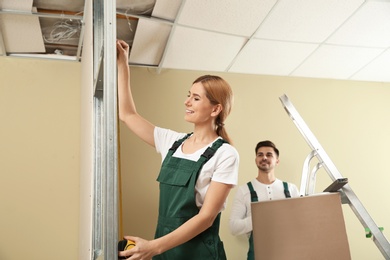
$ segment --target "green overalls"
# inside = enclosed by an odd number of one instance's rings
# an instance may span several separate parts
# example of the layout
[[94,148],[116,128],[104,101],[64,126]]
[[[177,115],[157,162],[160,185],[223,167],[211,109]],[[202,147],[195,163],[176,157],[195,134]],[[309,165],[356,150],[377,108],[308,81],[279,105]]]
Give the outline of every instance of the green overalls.
[[[211,158],[219,147],[226,141],[222,139],[216,140],[211,147],[207,148],[198,161],[193,161],[185,159],[173,157],[172,155],[183,141],[188,138],[190,134],[187,134],[185,137],[175,142],[168,152],[163,162],[159,175],[157,179],[160,183],[160,198],[158,223],[156,229],[155,238],[161,237],[173,231],[194,216],[199,212],[195,198],[195,185],[202,166]],[[156,260],[225,260],[226,257],[222,242],[219,237],[220,212],[212,226],[189,241],[152,258]]]
[[[254,251],[253,232],[254,231],[252,231],[249,238],[249,248],[247,256],[247,260],[254,260],[255,258]],[[248,181],[247,185],[250,191],[251,195],[251,202],[257,202],[258,200],[257,194],[253,187],[252,183]],[[290,192],[289,191],[287,182],[283,182],[284,188],[284,193],[286,198],[291,198]]]

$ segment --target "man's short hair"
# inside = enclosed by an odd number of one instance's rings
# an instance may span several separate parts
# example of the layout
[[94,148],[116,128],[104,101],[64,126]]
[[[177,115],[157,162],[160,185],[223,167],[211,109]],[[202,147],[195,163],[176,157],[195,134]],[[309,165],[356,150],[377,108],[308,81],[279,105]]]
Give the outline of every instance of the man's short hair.
[[258,150],[261,147],[272,147],[278,158],[279,156],[279,151],[276,147],[276,146],[272,141],[267,140],[263,141],[260,141],[262,142],[257,143],[255,150],[256,155]]

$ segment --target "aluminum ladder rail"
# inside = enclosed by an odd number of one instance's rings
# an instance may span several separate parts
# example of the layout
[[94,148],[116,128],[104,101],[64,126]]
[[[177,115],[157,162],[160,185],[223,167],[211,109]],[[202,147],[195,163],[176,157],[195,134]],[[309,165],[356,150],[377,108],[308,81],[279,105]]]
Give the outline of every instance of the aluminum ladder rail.
[[[286,95],[279,97],[279,98],[283,105],[285,110],[305,139],[312,151],[312,152],[306,160],[310,160],[314,156],[318,159],[322,167],[325,169],[332,181],[343,178],[332,161],[297,111]],[[371,232],[373,241],[386,259],[390,259],[390,246],[389,242],[369,214],[351,188],[349,184],[346,184],[339,190],[343,198],[349,205],[363,226]],[[307,182],[307,176],[302,176],[302,182]],[[301,190],[303,185],[301,182]]]

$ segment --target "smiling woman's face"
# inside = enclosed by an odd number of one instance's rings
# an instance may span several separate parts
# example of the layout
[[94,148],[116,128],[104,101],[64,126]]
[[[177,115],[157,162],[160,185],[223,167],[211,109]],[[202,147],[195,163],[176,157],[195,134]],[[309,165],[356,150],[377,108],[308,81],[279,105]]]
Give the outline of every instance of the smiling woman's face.
[[206,93],[202,83],[198,82],[193,84],[190,90],[187,98],[184,103],[186,107],[185,120],[192,123],[196,124],[200,124],[208,122],[213,119],[211,115],[215,106],[211,104],[210,100],[206,97]]

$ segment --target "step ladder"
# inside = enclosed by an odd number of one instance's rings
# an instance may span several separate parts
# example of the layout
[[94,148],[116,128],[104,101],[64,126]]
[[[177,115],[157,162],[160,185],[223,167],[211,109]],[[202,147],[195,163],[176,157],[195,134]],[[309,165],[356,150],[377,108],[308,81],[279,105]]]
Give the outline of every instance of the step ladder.
[[[305,196],[314,193],[316,173],[320,168],[324,168],[333,182],[325,191],[336,191],[340,192],[343,204],[348,204],[366,230],[369,230],[370,234],[375,244],[386,259],[390,259],[390,246],[389,242],[369,214],[353,191],[348,183],[348,179],[342,176],[314,135],[308,127],[297,111],[286,95],[279,97],[287,113],[293,121],[311,149],[311,153],[306,158],[304,163],[300,189],[300,195]],[[318,159],[318,163],[310,173],[310,161],[314,158]]]

